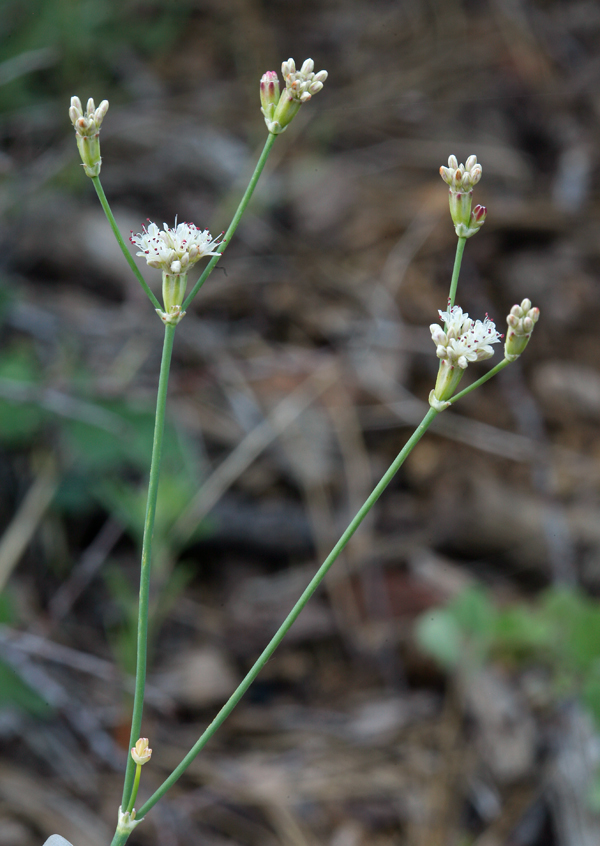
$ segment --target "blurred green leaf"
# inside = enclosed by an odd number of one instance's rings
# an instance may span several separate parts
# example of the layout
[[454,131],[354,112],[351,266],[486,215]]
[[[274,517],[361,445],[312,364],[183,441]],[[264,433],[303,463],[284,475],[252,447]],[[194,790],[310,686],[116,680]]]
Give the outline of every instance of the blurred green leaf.
[[438,609],[424,613],[417,622],[416,629],[417,642],[424,651],[431,656],[447,669],[452,669],[458,665],[461,655],[464,640],[460,625],[451,611]]
[[470,634],[487,638],[491,635],[495,623],[496,611],[486,591],[479,587],[473,587],[467,589],[455,599],[450,608],[453,615],[460,627]]
[[10,445],[20,445],[28,443],[39,431],[47,417],[44,411],[37,406],[13,403],[0,399],[0,441]]
[[0,593],[0,624],[4,624],[11,625],[15,623],[17,619],[15,599],[12,595],[10,585]]
[[35,690],[25,683],[9,665],[0,660],[0,707],[14,707],[25,711],[37,717],[48,717],[52,712],[52,708]]

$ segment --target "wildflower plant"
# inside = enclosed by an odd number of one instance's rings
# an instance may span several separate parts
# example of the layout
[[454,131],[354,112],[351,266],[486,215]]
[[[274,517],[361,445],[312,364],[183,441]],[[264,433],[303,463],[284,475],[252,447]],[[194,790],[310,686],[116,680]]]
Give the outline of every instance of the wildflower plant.
[[[139,270],[118,229],[99,179],[101,165],[99,131],[108,109],[108,102],[103,100],[98,109],[90,98],[85,113],[77,96],[72,99],[69,112],[86,175],[91,178],[110,225],[126,259],[164,325],[164,343],[158,384],[154,435],[142,547],[137,636],[137,662],[128,759],[116,831],[111,846],[123,846],[133,830],[187,768],[234,708],[272,655],[334,562],[438,414],[515,360],[524,351],[540,313],[527,298],[510,310],[504,360],[460,393],[455,392],[468,367],[484,361],[494,355],[494,347],[503,337],[487,314],[483,320],[472,318],[454,303],[465,241],[479,231],[486,219],[486,209],[480,205],[471,210],[472,192],[482,175],[482,168],[473,155],[462,166],[453,155],[440,172],[450,191],[450,210],[458,238],[457,249],[446,310],[438,312],[443,325],[434,322],[430,328],[439,364],[437,380],[429,396],[430,409],[373,490],[248,673],[182,761],[136,812],[135,806],[142,767],[150,761],[152,751],[141,734],[146,676],[149,596],[152,547],[170,364],[176,330],[188,307],[227,248],[249,202],[277,136],[287,128],[301,107],[323,88],[327,71],[314,72],[314,62],[308,58],[298,71],[292,58],[281,65],[285,88],[281,90],[276,72],[266,72],[260,80],[260,105],[268,131],[267,139],[247,188],[227,231],[216,237],[192,223],[163,224],[162,230],[152,221],[129,239],[150,267],[162,271],[162,304],[158,301]],[[210,259],[186,298],[189,271],[205,258]]]

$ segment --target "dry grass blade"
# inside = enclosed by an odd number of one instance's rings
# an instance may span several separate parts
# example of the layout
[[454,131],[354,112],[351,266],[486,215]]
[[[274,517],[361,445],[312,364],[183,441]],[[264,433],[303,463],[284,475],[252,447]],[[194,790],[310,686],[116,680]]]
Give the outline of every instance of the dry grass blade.
[[306,380],[277,406],[271,414],[248,434],[206,481],[196,496],[175,524],[174,535],[182,545],[187,542],[200,521],[206,516],[226,491],[253,461],[307,408],[334,382],[337,371],[333,365],[326,365]]
[[52,458],[46,458],[35,480],[32,484],[13,519],[0,541],[0,592],[3,589],[10,575],[15,568],[37,529],[57,490],[59,479],[55,462]]

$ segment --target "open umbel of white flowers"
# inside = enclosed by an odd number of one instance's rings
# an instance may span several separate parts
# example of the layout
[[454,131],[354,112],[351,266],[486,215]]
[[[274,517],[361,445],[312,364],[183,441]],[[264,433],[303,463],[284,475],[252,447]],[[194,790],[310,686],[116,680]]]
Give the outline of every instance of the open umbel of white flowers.
[[485,321],[474,321],[457,305],[445,312],[440,311],[439,315],[446,325],[444,329],[437,324],[431,324],[430,329],[433,341],[436,345],[436,354],[441,360],[435,387],[429,398],[430,403],[436,410],[440,411],[447,406],[457,387],[469,363],[484,360],[493,355],[492,344],[499,343],[502,337],[497,331],[495,325],[486,314]]
[[137,255],[145,258],[149,266],[162,270],[163,282],[162,288],[164,311],[157,309],[160,318],[166,324],[177,324],[186,313],[181,310],[187,284],[187,275],[190,268],[204,256],[220,254],[217,247],[223,243],[222,235],[214,239],[208,230],[199,230],[194,224],[186,223],[175,224],[175,228],[170,229],[165,222],[162,232],[155,223],[149,221],[148,227],[143,227],[142,233],[136,234],[131,233],[130,241],[139,248]]
[[185,273],[198,261],[204,256],[219,254],[216,248],[222,241],[221,236],[213,239],[209,231],[197,229],[194,224],[186,223],[176,224],[175,229],[170,229],[164,222],[162,232],[155,223],[149,221],[148,227],[142,227],[142,233],[136,234],[131,233],[130,241],[139,248],[138,256],[145,257],[148,265],[154,268],[161,269],[167,274],[178,275]]
[[454,306],[447,312],[438,311],[446,326],[446,332],[437,324],[431,324],[430,329],[433,340],[437,347],[436,353],[439,358],[459,367],[463,370],[467,368],[469,362],[482,361],[492,356],[494,352],[491,345],[500,342],[502,335],[497,332],[494,322],[486,315],[484,322],[479,320],[474,321],[458,306]]

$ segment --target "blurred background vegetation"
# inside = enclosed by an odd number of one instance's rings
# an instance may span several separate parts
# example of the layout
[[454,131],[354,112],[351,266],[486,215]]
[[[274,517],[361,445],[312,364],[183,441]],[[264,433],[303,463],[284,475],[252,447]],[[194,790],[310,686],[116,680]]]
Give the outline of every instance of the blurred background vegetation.
[[[0,26],[0,505],[0,846],[35,846],[56,830],[78,846],[105,846],[114,825],[128,736],[139,556],[162,328],[120,254],[79,162],[67,111],[71,95],[111,100],[102,131],[103,184],[123,233],[180,216],[216,233],[227,226],[266,136],[257,91],[262,72],[310,55],[330,79],[277,143],[254,199],[232,245],[177,331],[157,525],[152,620],[152,664],[144,729],[155,752],[140,792],[149,793],[181,758],[252,661],[423,413],[438,366],[428,328],[445,302],[456,242],[438,166],[476,152],[485,172],[475,198],[489,208],[485,228],[467,244],[458,301],[470,314],[503,320],[511,305],[528,295],[543,315],[523,359],[438,419],[230,722],[134,837],[141,844],[396,846],[595,846],[600,837],[599,747],[600,697],[600,474],[599,273],[600,7],[591,1],[453,0],[326,0],[296,4],[279,0],[3,0]],[[142,268],[156,291],[160,273]]]

